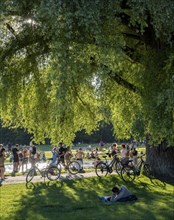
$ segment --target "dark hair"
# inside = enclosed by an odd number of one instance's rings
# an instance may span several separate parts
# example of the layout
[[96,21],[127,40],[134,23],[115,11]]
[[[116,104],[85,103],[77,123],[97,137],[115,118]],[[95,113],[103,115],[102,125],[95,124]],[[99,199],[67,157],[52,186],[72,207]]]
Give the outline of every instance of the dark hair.
[[3,155],[4,150],[5,152],[5,148],[2,148],[0,151],[0,157],[4,156]]
[[117,187],[113,187],[112,190],[113,193],[118,193],[119,192],[119,188]]

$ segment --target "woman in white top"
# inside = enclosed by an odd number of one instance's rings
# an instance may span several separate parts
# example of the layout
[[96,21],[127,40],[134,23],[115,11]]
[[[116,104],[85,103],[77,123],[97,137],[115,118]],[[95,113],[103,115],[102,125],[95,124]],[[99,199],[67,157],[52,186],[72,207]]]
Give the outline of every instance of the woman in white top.
[[127,157],[127,150],[125,144],[122,144],[121,157],[123,159]]

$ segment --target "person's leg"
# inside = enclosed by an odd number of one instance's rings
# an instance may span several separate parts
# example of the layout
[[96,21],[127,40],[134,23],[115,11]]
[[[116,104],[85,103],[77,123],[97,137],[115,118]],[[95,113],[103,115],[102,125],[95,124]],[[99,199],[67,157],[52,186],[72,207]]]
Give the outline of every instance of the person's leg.
[[18,171],[20,171],[21,165],[21,161],[19,161],[18,167]]
[[26,171],[28,168],[28,163],[29,159],[27,157],[26,159],[26,163],[25,161],[26,167]]
[[1,166],[0,169],[0,180],[2,180],[2,175]]
[[1,175],[1,179],[5,179],[4,172],[5,172],[5,168],[3,167],[1,168],[2,174]]
[[82,160],[81,159],[77,159],[77,163],[78,162],[80,166],[80,170],[84,169],[83,168]]
[[19,160],[17,163],[17,172],[19,172]]
[[22,170],[22,174],[24,171],[24,162],[22,160],[21,164]]
[[13,172],[15,172],[15,162],[13,160]]
[[17,162],[14,162],[14,172],[17,172]]
[[110,202],[111,198],[111,196],[98,196],[99,200],[103,201],[104,202]]

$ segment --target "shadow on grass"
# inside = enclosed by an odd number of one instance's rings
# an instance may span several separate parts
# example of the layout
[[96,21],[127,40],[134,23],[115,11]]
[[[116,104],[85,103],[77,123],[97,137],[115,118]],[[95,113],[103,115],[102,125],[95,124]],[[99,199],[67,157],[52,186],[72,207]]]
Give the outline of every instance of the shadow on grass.
[[[114,175],[99,179],[96,177],[54,181],[56,182],[34,183],[30,183],[26,185],[27,189],[27,194],[23,195],[20,201],[20,209],[13,215],[12,219],[17,220],[23,219],[28,220],[46,220],[50,219],[52,220],[56,219],[63,220],[99,220],[120,219],[118,220],[133,219],[137,220],[140,219],[146,220],[144,219],[162,219],[161,216],[165,215],[165,219],[172,219],[172,214],[168,211],[173,208],[173,204],[168,202],[173,196],[162,189],[158,185],[154,188],[153,184],[146,179],[140,179],[133,183],[129,183],[125,184],[119,177]],[[140,199],[136,202],[122,203],[113,203],[109,205],[98,200],[97,195],[111,195],[111,188],[116,185],[120,186],[125,185]]]

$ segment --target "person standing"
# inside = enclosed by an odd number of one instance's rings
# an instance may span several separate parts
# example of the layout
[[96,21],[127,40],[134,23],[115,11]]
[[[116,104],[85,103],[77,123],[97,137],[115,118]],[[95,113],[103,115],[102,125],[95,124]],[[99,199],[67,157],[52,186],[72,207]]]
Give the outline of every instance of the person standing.
[[17,143],[13,149],[12,148],[13,158],[13,171],[14,173],[18,172],[19,160],[18,151],[19,153],[19,146]]
[[111,147],[111,155],[113,156],[118,154],[118,150],[117,145],[116,143],[113,143]]
[[57,148],[55,147],[53,147],[51,153],[52,151],[52,157],[51,162],[55,164],[56,164],[57,160],[58,152],[57,153]]
[[23,155],[23,151],[21,149],[18,154],[19,158],[19,165],[18,170],[20,171],[21,166],[22,168],[22,173],[23,171],[23,160],[24,156]]
[[65,153],[64,157],[65,161],[65,165],[68,166],[68,164],[69,164],[72,157],[73,156],[70,146],[68,146]]
[[28,146],[24,146],[23,151],[23,168],[25,164],[25,170],[27,170],[28,166],[29,159],[30,153],[28,148],[26,147]]
[[82,148],[79,148],[79,149],[76,154],[76,156],[75,154],[76,158],[80,165],[80,170],[83,170],[83,161],[84,155],[85,157],[83,150],[82,152]]
[[5,168],[4,161],[5,163],[5,149],[1,143],[0,148],[0,177],[2,182],[5,178],[4,176]]
[[138,156],[137,158],[138,154],[138,150],[137,152],[136,148],[133,148],[132,152],[131,152],[133,160],[134,167],[135,166],[137,166],[138,160]]
[[104,142],[101,140],[99,143],[99,150],[102,151],[103,151],[104,146]]
[[37,156],[36,153],[36,146],[34,145],[33,144],[30,148],[30,156],[31,166],[34,167],[36,162],[37,157],[35,156]]
[[66,149],[63,145],[63,144],[61,141],[58,145],[59,149],[58,150],[58,163],[60,163],[60,162],[64,165],[65,165],[64,154],[65,156]]
[[126,165],[127,164],[129,159],[128,158],[128,152],[126,148],[125,144],[122,144],[121,156],[121,160],[122,164]]

